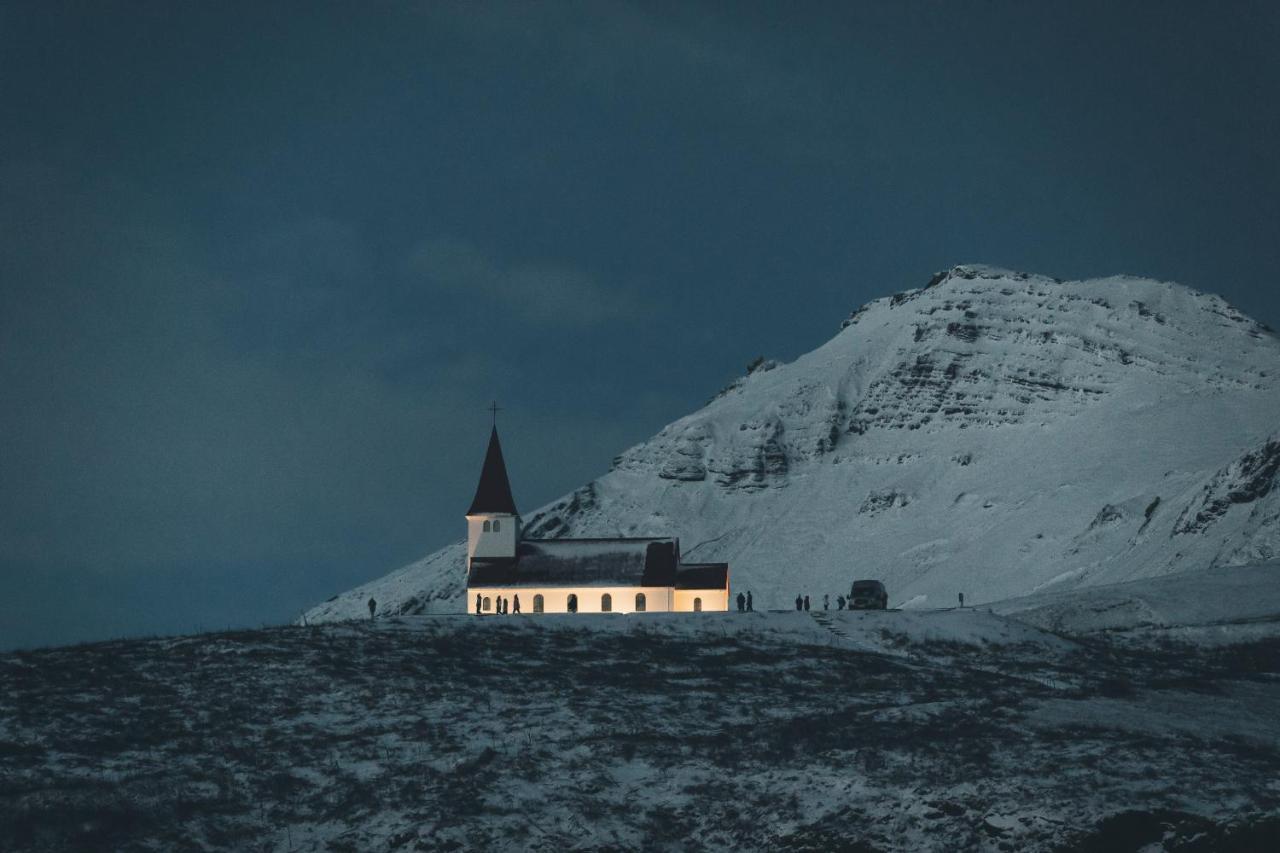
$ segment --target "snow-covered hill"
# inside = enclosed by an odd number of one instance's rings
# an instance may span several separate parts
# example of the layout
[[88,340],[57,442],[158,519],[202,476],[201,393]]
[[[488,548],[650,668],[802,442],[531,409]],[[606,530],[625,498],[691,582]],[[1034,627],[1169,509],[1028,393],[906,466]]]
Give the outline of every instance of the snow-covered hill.
[[[753,590],[758,607],[784,607],[798,593],[842,593],[854,577],[882,577],[896,606],[948,606],[963,592],[970,603],[988,602],[1044,590],[1096,585],[1196,568],[1259,562],[1280,555],[1280,338],[1219,299],[1175,284],[1125,277],[1070,282],[987,267],[961,266],[935,276],[926,287],[874,301],[853,312],[834,339],[790,364],[762,363],[695,412],[620,455],[606,475],[526,516],[526,535],[537,538],[610,535],[678,535],[687,558],[730,562],[734,590]],[[384,612],[408,614],[462,610],[464,544],[460,542],[319,606],[306,615],[310,621],[360,616],[370,595]]]

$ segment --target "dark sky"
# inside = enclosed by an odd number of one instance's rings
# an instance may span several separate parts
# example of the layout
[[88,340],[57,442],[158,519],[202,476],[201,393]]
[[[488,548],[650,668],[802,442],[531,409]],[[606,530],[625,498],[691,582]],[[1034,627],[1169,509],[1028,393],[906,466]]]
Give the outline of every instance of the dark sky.
[[1218,292],[1254,317],[1280,327],[1280,3],[893,3],[660,5],[615,3],[74,3],[0,3],[0,647],[287,621],[308,605],[459,538],[487,436],[487,402],[497,397],[517,500],[528,511],[605,471],[613,455],[702,404],[759,353],[788,360],[824,342],[862,301],[925,283],[935,269],[979,261],[1069,278],[1132,272]]

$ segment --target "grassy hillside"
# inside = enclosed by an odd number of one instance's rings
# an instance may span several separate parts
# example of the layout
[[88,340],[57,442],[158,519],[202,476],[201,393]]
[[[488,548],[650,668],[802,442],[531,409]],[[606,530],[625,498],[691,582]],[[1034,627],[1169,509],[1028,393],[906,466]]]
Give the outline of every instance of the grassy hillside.
[[1096,639],[1064,639],[985,612],[526,618],[423,618],[116,642],[0,656],[0,850],[94,849],[415,850],[511,847],[542,850],[651,847],[819,850],[1048,849],[1114,839],[1186,841],[1186,850],[1271,843],[1280,824],[1280,641],[1266,637],[1238,646],[1110,645]]

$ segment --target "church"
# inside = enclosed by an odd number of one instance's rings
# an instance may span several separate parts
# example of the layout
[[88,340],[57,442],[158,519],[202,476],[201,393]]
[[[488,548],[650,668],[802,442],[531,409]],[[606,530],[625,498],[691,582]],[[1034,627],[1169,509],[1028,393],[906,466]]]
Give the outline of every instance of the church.
[[678,538],[522,539],[520,518],[514,501],[495,424],[491,434],[474,500],[467,513],[467,610],[474,614],[494,614],[504,598],[513,614],[517,603],[522,614],[563,613],[607,613],[727,611],[730,603],[727,563],[683,563]]

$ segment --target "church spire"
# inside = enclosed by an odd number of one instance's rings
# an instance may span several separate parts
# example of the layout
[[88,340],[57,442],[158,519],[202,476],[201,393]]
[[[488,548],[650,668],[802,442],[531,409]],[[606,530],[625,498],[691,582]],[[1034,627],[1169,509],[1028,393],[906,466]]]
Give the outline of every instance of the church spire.
[[492,430],[480,478],[473,501],[466,515],[489,514],[496,513],[514,515],[518,515],[513,497],[495,424]]

